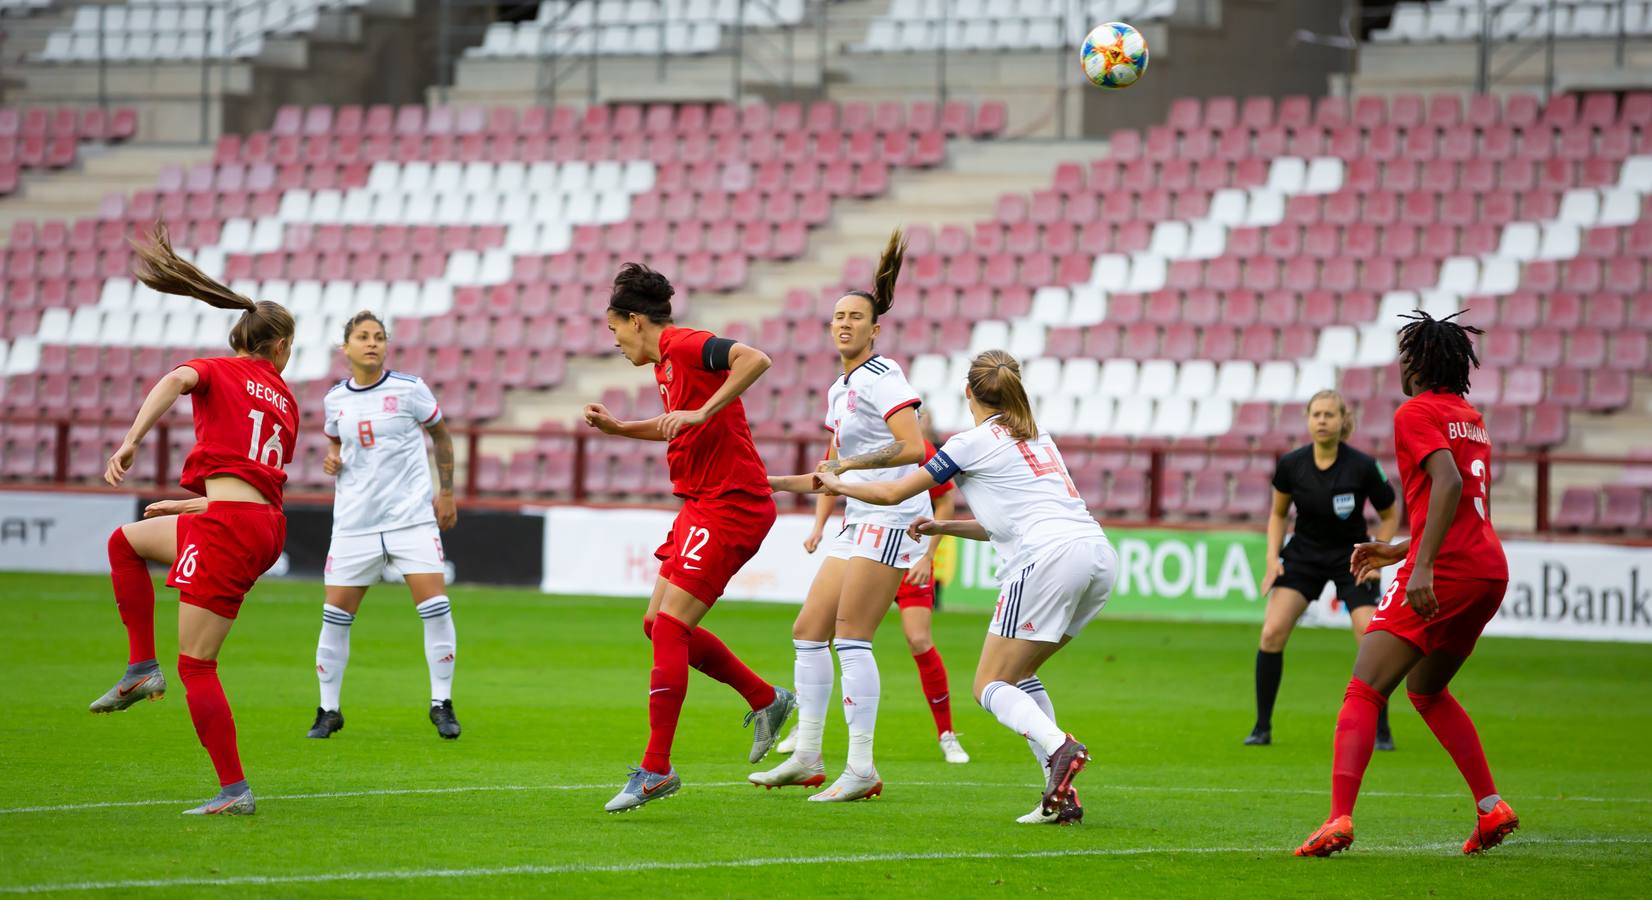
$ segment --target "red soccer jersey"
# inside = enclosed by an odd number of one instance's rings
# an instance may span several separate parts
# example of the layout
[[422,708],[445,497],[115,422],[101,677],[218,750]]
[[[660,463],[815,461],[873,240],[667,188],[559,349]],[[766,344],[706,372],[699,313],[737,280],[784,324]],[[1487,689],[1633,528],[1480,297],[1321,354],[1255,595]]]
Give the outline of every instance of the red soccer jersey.
[[298,423],[298,404],[277,370],[267,359],[246,357],[217,357],[191,360],[182,364],[196,371],[199,380],[191,394],[196,441],[184,464],[180,485],[187,490],[204,495],[206,478],[219,475],[235,476],[251,484],[270,502],[280,506],[287,476],[282,467],[293,459]]
[[1403,570],[1408,573],[1413,565],[1428,512],[1432,484],[1422,465],[1429,455],[1442,449],[1451,453],[1462,479],[1462,495],[1434,564],[1436,578],[1507,580],[1508,572],[1504,551],[1491,523],[1488,486],[1491,460],[1489,437],[1481,414],[1460,395],[1444,392],[1430,392],[1411,398],[1395,412],[1394,435],[1412,542]]
[[[706,500],[737,492],[765,498],[771,496],[766,468],[758,455],[741,401],[737,398],[702,424],[682,430],[667,446],[667,462],[674,493],[679,497]],[[706,345],[714,336],[711,332],[668,326],[660,335],[660,362],[655,365],[655,376],[666,412],[698,409],[728,380],[728,370],[711,370]]]

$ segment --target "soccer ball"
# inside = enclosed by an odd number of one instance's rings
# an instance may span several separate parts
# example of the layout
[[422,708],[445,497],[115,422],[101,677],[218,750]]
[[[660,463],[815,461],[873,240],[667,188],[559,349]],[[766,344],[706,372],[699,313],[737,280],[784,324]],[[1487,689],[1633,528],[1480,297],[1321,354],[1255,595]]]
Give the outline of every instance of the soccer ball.
[[1086,38],[1081,49],[1081,63],[1087,78],[1092,84],[1105,89],[1121,89],[1133,85],[1146,70],[1149,59],[1149,51],[1144,38],[1137,29],[1125,23],[1111,22],[1096,27]]

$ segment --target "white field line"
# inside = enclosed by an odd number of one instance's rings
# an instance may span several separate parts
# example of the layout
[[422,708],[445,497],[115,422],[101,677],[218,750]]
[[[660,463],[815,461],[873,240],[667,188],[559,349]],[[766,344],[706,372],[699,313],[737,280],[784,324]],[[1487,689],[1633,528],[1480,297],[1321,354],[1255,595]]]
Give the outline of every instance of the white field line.
[[[514,876],[709,870],[782,866],[941,861],[996,861],[1038,859],[1089,858],[1159,855],[1285,854],[1289,848],[1276,846],[1214,847],[1157,847],[1094,848],[1006,852],[983,851],[891,853],[689,861],[657,861],[611,864],[528,865],[487,867],[353,871],[283,875],[257,875],[0,885],[0,893],[38,893],[62,891],[114,891],[146,888],[163,889],[185,887],[271,886],[297,884]],[[1516,847],[1617,844],[1622,845],[1652,845],[1652,838],[1609,838],[1515,839]],[[1450,842],[1376,846],[1368,848],[1373,852],[1407,854],[1436,853],[1459,850],[1460,844]]]
[[[321,800],[363,797],[436,795],[503,792],[576,791],[614,789],[617,782],[599,784],[491,785],[378,789],[269,795],[256,795],[259,802],[299,800]],[[1153,786],[1086,783],[1086,792],[1164,795],[1233,794],[1315,796],[1328,794],[1328,789],[1206,786]],[[91,802],[0,808],[0,815],[69,812],[100,809],[157,806],[192,806],[200,804],[199,798]],[[895,787],[1012,789],[1024,791],[1037,790],[1036,782],[1019,783],[948,780],[944,781],[901,781],[892,783]],[[1522,804],[1557,802],[1651,804],[1652,798],[1632,797],[1554,796],[1534,795],[1516,798]],[[1443,793],[1364,791],[1360,796],[1429,799],[1466,799],[1464,793]],[[752,787],[747,781],[686,783],[685,788],[717,788]]]

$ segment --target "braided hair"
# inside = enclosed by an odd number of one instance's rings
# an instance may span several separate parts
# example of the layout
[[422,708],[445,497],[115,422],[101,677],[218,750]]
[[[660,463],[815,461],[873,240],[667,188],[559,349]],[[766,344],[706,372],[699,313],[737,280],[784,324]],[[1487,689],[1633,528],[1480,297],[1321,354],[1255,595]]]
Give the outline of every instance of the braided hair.
[[1469,392],[1471,369],[1480,367],[1472,336],[1484,333],[1482,329],[1453,321],[1461,311],[1437,320],[1424,311],[1418,310],[1401,316],[1411,321],[1399,330],[1398,349],[1405,371],[1416,377],[1424,389],[1446,391],[1463,396]]

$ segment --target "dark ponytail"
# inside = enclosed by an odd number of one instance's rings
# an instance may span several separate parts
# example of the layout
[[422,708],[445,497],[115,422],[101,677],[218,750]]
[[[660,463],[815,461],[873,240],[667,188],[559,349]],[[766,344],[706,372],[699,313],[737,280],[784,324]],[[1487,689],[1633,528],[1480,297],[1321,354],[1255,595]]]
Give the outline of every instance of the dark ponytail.
[[1417,377],[1425,390],[1441,390],[1465,396],[1470,391],[1470,374],[1479,364],[1472,336],[1483,334],[1481,329],[1453,321],[1461,312],[1436,320],[1424,311],[1419,310],[1401,316],[1411,321],[1399,330],[1398,349],[1404,368]]
[[255,302],[223,285],[177,255],[170,243],[168,232],[163,223],[157,221],[149,233],[147,242],[131,241],[138,259],[133,273],[139,281],[154,290],[171,295],[192,297],[219,309],[242,310],[243,314],[232,328],[228,338],[233,351],[267,356],[279,340],[292,338],[295,331],[295,321],[287,308],[271,301]]
[[674,289],[666,277],[643,264],[627,263],[622,266],[613,283],[608,309],[623,315],[637,314],[656,324],[669,324],[672,320],[671,299],[674,294]]
[[874,323],[891,309],[894,299],[895,290],[907,247],[907,242],[901,229],[895,228],[880,257],[874,278],[873,290],[869,292],[858,290],[849,291],[845,296],[857,296],[868,300],[872,306]]
[[1038,427],[1027,395],[1021,380],[1020,365],[1014,357],[1002,350],[988,350],[976,356],[972,361],[967,378],[971,393],[980,404],[999,412],[999,422],[1016,440],[1032,440],[1038,436]]

